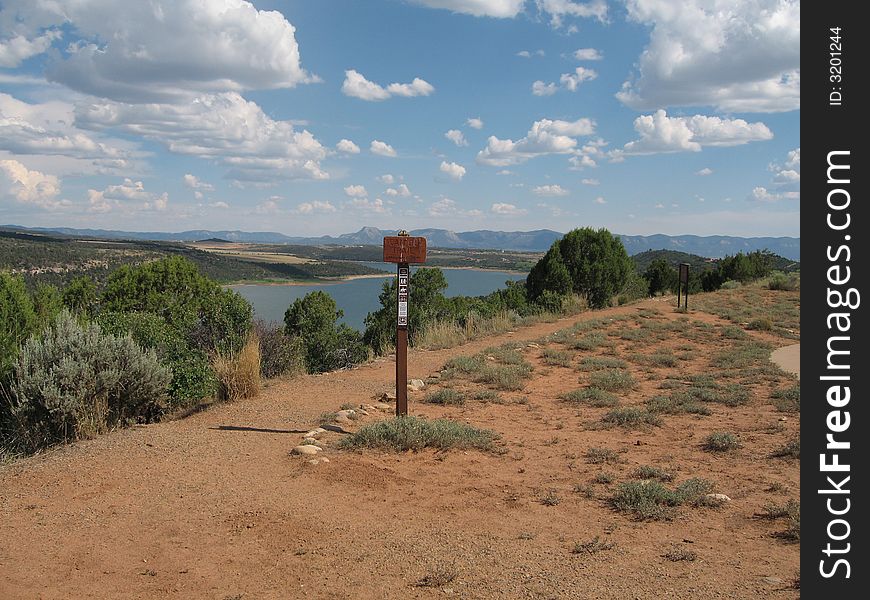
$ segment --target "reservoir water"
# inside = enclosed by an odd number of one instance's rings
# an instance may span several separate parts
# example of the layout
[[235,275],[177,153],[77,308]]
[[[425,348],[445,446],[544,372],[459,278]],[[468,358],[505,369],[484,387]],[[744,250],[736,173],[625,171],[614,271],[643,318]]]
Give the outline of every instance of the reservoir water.
[[[337,282],[300,285],[239,285],[227,286],[238,292],[253,305],[256,317],[269,321],[283,322],[284,313],[293,301],[315,290],[322,290],[330,294],[344,314],[340,321],[362,331],[364,327],[364,319],[367,314],[380,308],[378,300],[384,281],[395,274],[395,265],[380,263],[363,263],[369,266],[386,271],[384,277],[363,278]],[[459,295],[476,296],[485,295],[505,285],[505,281],[525,279],[526,275],[496,271],[464,269],[442,269],[449,285],[444,294],[450,297]]]

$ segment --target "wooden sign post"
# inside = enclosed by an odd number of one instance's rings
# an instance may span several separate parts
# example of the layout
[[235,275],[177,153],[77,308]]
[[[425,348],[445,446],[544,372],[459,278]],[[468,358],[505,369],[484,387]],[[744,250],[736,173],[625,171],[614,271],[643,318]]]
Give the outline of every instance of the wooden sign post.
[[681,263],[679,266],[678,299],[678,310],[681,306],[681,302],[684,293],[685,299],[684,309],[688,311],[688,299],[689,277],[689,269],[690,265],[687,263]]
[[409,304],[410,263],[420,264],[426,261],[426,239],[422,237],[412,237],[405,231],[400,231],[397,236],[389,236],[384,238],[383,262],[397,263],[397,321],[396,354],[396,416],[404,416],[408,414],[407,384],[407,359]]

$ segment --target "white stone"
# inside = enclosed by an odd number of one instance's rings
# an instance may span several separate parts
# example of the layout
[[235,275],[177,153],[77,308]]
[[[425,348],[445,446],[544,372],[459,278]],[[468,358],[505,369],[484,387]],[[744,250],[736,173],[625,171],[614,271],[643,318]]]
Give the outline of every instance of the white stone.
[[420,379],[411,379],[408,384],[408,388],[413,391],[419,391],[425,387],[425,383]]
[[717,493],[708,493],[705,497],[715,500],[725,502],[730,502],[731,498],[725,494]]
[[323,449],[314,445],[306,444],[308,445],[301,445],[293,448],[291,453],[301,455],[315,455]]

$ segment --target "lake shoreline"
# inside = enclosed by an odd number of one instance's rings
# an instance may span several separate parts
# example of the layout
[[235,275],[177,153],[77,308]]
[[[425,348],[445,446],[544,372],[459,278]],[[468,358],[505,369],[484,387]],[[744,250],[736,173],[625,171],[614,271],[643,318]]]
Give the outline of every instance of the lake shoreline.
[[[221,284],[225,287],[260,286],[293,286],[316,285],[335,285],[350,281],[362,279],[372,279],[394,277],[395,273],[385,272],[382,274],[373,274],[353,275],[336,278],[328,278],[305,280],[283,281],[255,281],[245,280]],[[494,273],[503,273],[511,275],[528,275],[528,272],[520,271],[456,266],[458,267],[428,267],[431,268],[439,268],[445,270],[452,270],[475,271]]]

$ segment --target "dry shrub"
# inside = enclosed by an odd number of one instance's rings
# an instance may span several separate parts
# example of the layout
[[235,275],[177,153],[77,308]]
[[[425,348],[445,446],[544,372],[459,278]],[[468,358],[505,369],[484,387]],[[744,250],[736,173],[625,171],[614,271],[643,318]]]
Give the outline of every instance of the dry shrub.
[[248,339],[242,349],[236,356],[226,356],[218,354],[214,361],[214,370],[218,379],[218,388],[217,399],[223,401],[228,400],[232,401],[254,397],[259,393],[260,385],[260,351],[258,338],[252,334]]

